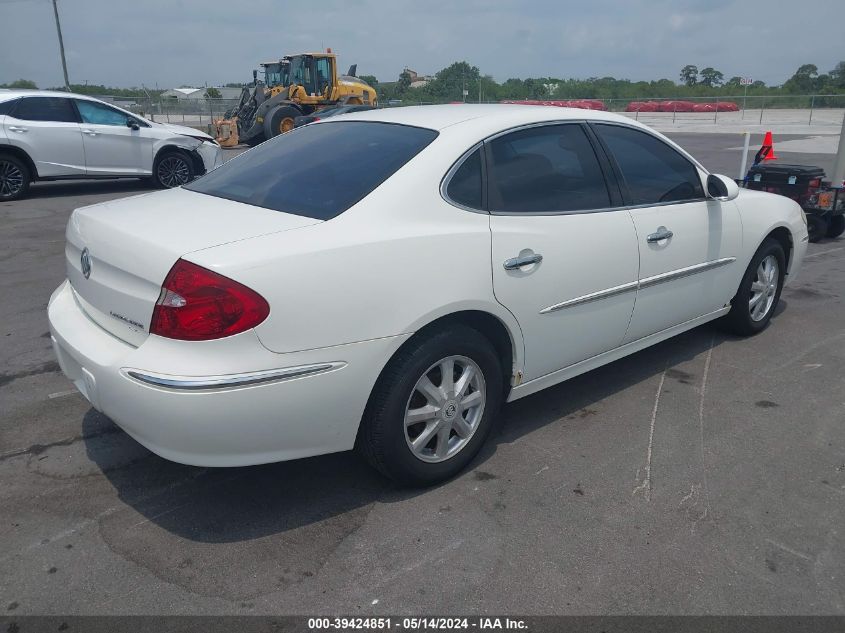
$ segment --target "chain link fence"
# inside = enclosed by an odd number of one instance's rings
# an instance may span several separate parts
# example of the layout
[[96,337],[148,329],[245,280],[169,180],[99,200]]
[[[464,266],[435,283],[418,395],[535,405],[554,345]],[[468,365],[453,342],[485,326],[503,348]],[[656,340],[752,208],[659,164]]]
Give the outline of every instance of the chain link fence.
[[[700,124],[707,122],[744,125],[785,124],[815,126],[832,126],[841,125],[845,111],[845,95],[746,95],[711,97],[649,97],[600,100],[607,110],[626,114],[645,123]],[[133,98],[104,95],[96,97],[155,121],[190,126],[205,130],[209,124],[237,105],[239,99],[182,99],[150,97]],[[387,107],[434,104],[438,102],[417,100],[410,93],[399,100],[384,101],[381,105]],[[668,105],[660,111],[632,110],[631,103],[664,103]],[[706,106],[708,111],[688,111],[688,106],[680,105],[689,103]],[[736,104],[737,111],[722,111],[726,103]],[[448,99],[439,103],[455,103]],[[478,103],[468,99],[466,103]]]

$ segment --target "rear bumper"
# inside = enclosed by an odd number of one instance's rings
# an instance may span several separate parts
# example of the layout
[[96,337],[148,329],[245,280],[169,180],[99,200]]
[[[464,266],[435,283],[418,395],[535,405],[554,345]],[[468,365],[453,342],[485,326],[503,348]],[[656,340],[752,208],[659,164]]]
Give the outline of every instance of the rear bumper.
[[272,353],[262,346],[252,331],[219,341],[187,344],[150,335],[138,349],[114,337],[88,318],[78,304],[68,281],[53,292],[48,309],[53,348],[64,373],[92,404],[143,445],[164,458],[181,463],[203,466],[239,466],[272,462],[352,449],[367,399],[380,370],[406,336],[287,354]]

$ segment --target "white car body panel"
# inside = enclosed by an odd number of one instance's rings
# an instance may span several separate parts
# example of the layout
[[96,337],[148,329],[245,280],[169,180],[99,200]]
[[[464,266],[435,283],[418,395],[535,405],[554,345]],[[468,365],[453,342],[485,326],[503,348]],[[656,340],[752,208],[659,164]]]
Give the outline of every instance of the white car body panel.
[[23,121],[7,115],[3,124],[9,144],[26,152],[32,160],[38,172],[38,177],[81,176],[86,174],[85,151],[79,123],[61,122]]
[[[68,224],[66,234],[67,277],[78,291],[79,299],[92,319],[113,335],[134,345],[140,345],[146,339],[153,307],[160,294],[161,282],[175,262],[184,254],[211,246],[311,225],[319,221],[224,200],[177,188],[155,194],[144,194],[82,208],[74,212]],[[99,272],[90,279],[85,279],[81,270],[81,252],[90,244],[89,255],[92,268]],[[179,213],[185,208],[202,207],[202,222],[192,213]],[[237,222],[232,224],[233,213],[237,215]]]
[[[528,224],[524,215],[490,215],[492,242],[492,272],[496,298],[513,313],[521,326],[525,340],[524,380],[531,380],[620,345],[630,322],[636,296],[637,266],[637,240],[630,214],[625,209],[613,212],[536,216]],[[523,269],[505,270],[503,264],[507,259],[519,256],[526,249],[541,254],[543,261]],[[581,303],[577,299],[629,284],[631,291]],[[608,248],[599,250],[585,237],[599,234]],[[590,333],[590,336],[567,336],[573,332]],[[567,301],[578,304],[556,308]]]
[[[690,203],[668,207],[632,208],[581,214],[520,217],[493,215],[456,208],[440,195],[440,183],[460,155],[489,136],[511,127],[550,120],[621,120],[613,114],[523,106],[446,106],[404,108],[356,113],[336,119],[403,122],[439,130],[441,136],[358,203],[328,222],[282,213],[185,190],[174,190],[77,209],[68,225],[68,279],[50,299],[49,316],[54,344],[64,372],[94,405],[154,452],[181,463],[213,466],[254,464],[351,449],[370,393],[386,363],[413,334],[439,318],[468,310],[493,315],[505,327],[512,343],[512,387],[507,400],[518,399],[725,314],[742,275],[762,240],[773,230],[788,230],[792,244],[789,275],[797,273],[806,248],[806,229],[799,206],[785,198],[743,190],[735,201]],[[185,342],[148,334],[150,317],[164,277],[178,257],[211,269],[257,291],[270,304],[270,315],[254,329],[217,341]],[[644,279],[704,261],[733,257],[732,264],[651,287],[639,288]],[[545,257],[535,269],[508,275],[501,264],[527,246]],[[679,239],[669,247],[650,249],[645,236],[657,223],[670,227]],[[542,313],[545,308],[619,286],[633,286],[627,292]],[[262,376],[269,372],[297,376],[243,387],[233,382],[242,376]],[[85,280],[79,264],[82,248],[89,248],[94,274]],[[286,374],[304,367],[310,374]]]
[[[640,245],[640,288],[637,293],[636,307],[624,342],[631,342],[723,307],[728,303],[736,292],[738,281],[745,269],[736,262],[742,248],[742,228],[737,207],[732,201],[724,202],[709,200],[670,205],[631,209]],[[647,280],[700,265],[714,266],[701,272],[646,287],[642,285]],[[673,232],[672,238],[654,243],[647,242],[647,236],[656,232],[660,227],[665,227]]]

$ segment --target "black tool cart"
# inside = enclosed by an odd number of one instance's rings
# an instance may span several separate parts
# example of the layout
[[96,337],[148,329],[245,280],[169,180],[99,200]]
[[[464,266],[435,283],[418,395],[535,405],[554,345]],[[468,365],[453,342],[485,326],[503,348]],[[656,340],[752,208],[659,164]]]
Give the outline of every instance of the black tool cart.
[[845,189],[832,187],[825,179],[824,169],[815,166],[780,164],[762,162],[751,166],[744,183],[747,188],[779,194],[795,200],[804,210],[807,216],[809,237],[811,242],[815,242],[824,237],[835,238],[845,232]]

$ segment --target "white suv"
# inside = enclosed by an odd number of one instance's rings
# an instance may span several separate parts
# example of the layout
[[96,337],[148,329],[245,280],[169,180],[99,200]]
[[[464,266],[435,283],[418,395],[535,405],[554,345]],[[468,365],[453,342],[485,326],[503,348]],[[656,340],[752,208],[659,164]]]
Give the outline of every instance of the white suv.
[[7,90],[0,90],[0,201],[14,200],[25,195],[31,182],[37,180],[79,179],[129,177],[149,177],[159,187],[173,187],[182,185],[220,165],[222,161],[221,149],[211,136],[191,128],[148,121],[130,112],[90,97],[62,92]]

